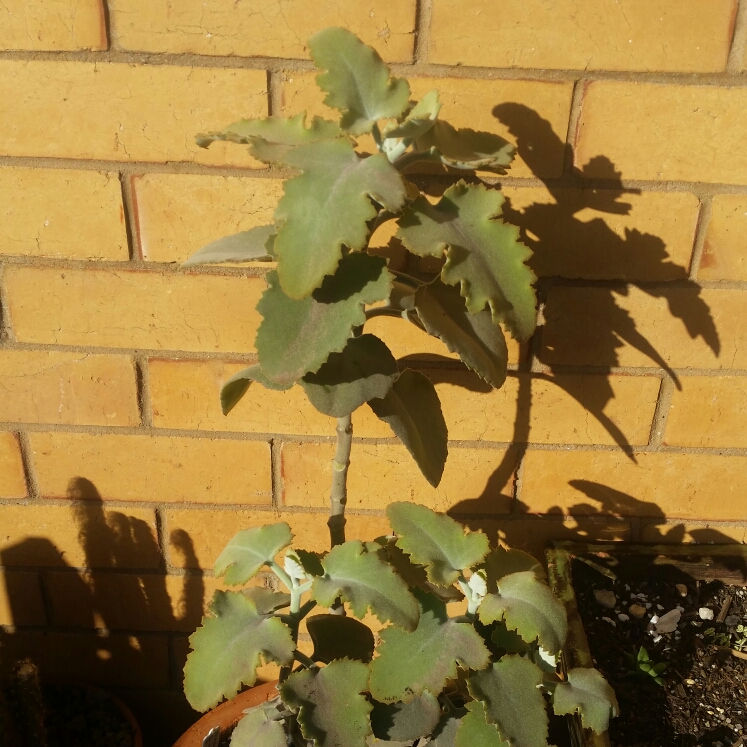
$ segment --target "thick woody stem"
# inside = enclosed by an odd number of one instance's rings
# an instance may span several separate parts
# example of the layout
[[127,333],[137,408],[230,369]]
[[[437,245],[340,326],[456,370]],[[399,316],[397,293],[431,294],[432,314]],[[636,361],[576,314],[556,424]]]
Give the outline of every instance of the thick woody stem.
[[351,415],[337,419],[337,448],[332,464],[332,481],[330,497],[330,515],[328,521],[331,545],[332,547],[345,543],[345,517],[344,513],[347,500],[347,490],[346,481],[350,458],[353,431]]

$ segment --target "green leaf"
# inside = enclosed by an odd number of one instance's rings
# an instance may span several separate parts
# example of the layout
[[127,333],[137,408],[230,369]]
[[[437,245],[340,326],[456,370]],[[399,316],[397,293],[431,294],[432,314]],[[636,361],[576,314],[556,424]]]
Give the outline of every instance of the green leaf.
[[242,594],[254,602],[260,614],[270,614],[275,611],[290,606],[291,598],[289,594],[276,592],[264,587],[254,586],[242,590]]
[[342,134],[337,124],[314,117],[309,128],[305,126],[306,113],[304,112],[288,119],[274,115],[264,119],[242,119],[230,125],[222,131],[201,134],[197,138],[197,145],[206,149],[212,142],[220,140],[249,145],[251,154],[256,158],[266,163],[282,162],[287,153],[295,147],[321,141],[339,138]]
[[372,696],[381,702],[408,701],[428,690],[435,694],[440,693],[448,680],[457,677],[457,663],[464,668],[481,669],[489,664],[490,654],[482,639],[471,624],[452,620],[448,617],[445,603],[430,594],[415,590],[421,607],[420,620],[417,629],[410,633],[394,627],[384,628],[380,633],[381,643],[378,648],[378,655],[371,664],[370,689]]
[[568,671],[567,680],[556,686],[553,697],[553,710],[558,715],[579,713],[584,728],[590,728],[597,733],[602,733],[608,730],[610,716],[617,716],[619,712],[618,704],[613,690],[598,670],[590,668],[573,668]]
[[338,418],[346,416],[371,399],[385,397],[392,386],[394,377],[398,372],[397,362],[384,342],[373,335],[365,334],[359,337],[349,339],[346,346],[341,353],[332,353],[317,372],[306,374],[300,382],[313,406],[322,413]]
[[466,534],[464,528],[457,522],[445,515],[436,512],[426,507],[407,502],[396,502],[389,505],[386,510],[391,525],[398,537],[396,545],[410,555],[413,562],[425,566],[429,579],[434,583],[444,586],[454,583],[463,569],[469,568],[483,560],[489,548],[489,542],[487,536],[480,532],[470,532]]
[[476,672],[468,678],[468,688],[474,698],[484,703],[487,721],[496,725],[501,737],[508,742],[526,747],[547,747],[548,719],[543,696],[538,688],[542,681],[542,672],[534,663],[517,655],[509,655],[482,671]]
[[307,628],[314,645],[314,652],[312,658],[316,661],[321,661],[328,664],[333,660],[347,658],[368,663],[373,657],[375,642],[370,628],[354,618],[335,614],[320,614],[307,618]]
[[208,609],[213,616],[203,618],[202,626],[189,638],[193,651],[188,656],[184,671],[184,688],[187,699],[195,710],[205,711],[215,706],[224,697],[231,698],[238,692],[242,684],[253,685],[256,680],[256,669],[262,656],[265,661],[273,661],[281,665],[290,665],[293,660],[294,643],[289,629],[276,616],[260,614],[253,600],[239,592],[216,591]]
[[275,390],[287,390],[290,386],[277,384],[266,377],[263,372],[260,365],[255,364],[240,371],[228,379],[221,388],[220,396],[222,412],[225,416],[235,407],[248,390],[252,382],[261,383],[264,387]]
[[353,33],[341,28],[327,28],[311,37],[309,44],[310,53],[316,67],[328,71],[317,76],[317,83],[327,94],[324,104],[342,111],[340,126],[354,135],[370,132],[377,120],[399,117],[408,106],[410,91],[407,81],[400,78],[390,78],[389,70],[376,51],[362,42]]
[[421,695],[406,703],[400,702],[387,704],[375,702],[371,716],[371,723],[374,735],[378,738],[384,740],[406,742],[431,734],[439,721],[441,715],[439,702],[431,693],[426,690]]
[[532,571],[540,581],[546,581],[546,575],[542,566],[532,555],[517,549],[506,549],[499,546],[490,551],[480,567],[486,572],[488,590],[494,594],[497,588],[497,582],[505,576],[522,571]]
[[465,129],[458,130],[445,121],[438,121],[415,141],[416,150],[427,151],[434,147],[442,157],[442,162],[446,165],[474,170],[481,169],[490,169],[503,174],[513,160],[516,150],[514,146],[500,136],[490,133]]
[[441,272],[441,280],[450,285],[461,284],[461,293],[466,299],[467,309],[474,315],[489,305],[494,323],[503,322],[515,338],[526,341],[533,333],[536,322],[536,297],[531,285],[537,278],[525,262],[532,252],[520,242],[517,228],[498,219],[505,198],[499,191],[479,185],[470,185],[460,182],[447,190],[437,205],[433,206],[422,196],[407,207],[399,221],[397,236],[410,251],[420,256],[441,256],[445,249],[447,259]]
[[288,706],[299,709],[298,720],[303,736],[307,739],[313,739],[316,747],[366,747],[366,738],[371,732],[368,715],[373,708],[362,694],[366,689],[368,668],[364,663],[342,659],[334,661],[323,668],[306,670],[291,674],[280,687],[281,697]]
[[488,723],[483,702],[475,700],[466,704],[468,712],[462,719],[456,734],[455,747],[510,747],[510,744],[502,739],[495,725]]
[[397,379],[390,390],[384,398],[371,400],[368,404],[379,419],[387,423],[395,434],[402,442],[415,460],[421,472],[429,483],[435,487],[440,483],[448,452],[448,432],[437,393],[434,386],[424,374],[407,368]]
[[526,652],[528,648],[528,644],[515,631],[509,630],[504,622],[496,622],[495,627],[490,634],[491,639],[498,649],[502,649],[507,653],[517,653],[522,654]]
[[565,607],[555,596],[549,586],[538,579],[533,571],[523,571],[508,575],[499,580],[497,584],[498,594],[488,594],[483,600],[478,611],[479,619],[486,625],[502,619],[510,630],[516,630],[526,642],[533,642],[536,638],[543,649],[552,654],[559,652],[567,636],[568,629]]
[[245,713],[232,732],[230,742],[230,747],[288,747],[282,721],[272,720],[266,710],[262,707],[257,707],[245,712]]
[[332,352],[340,352],[345,348],[354,328],[365,323],[364,305],[387,299],[391,289],[392,275],[387,271],[384,259],[361,253],[347,255],[342,261],[335,275],[327,277],[321,287],[310,297],[299,301],[289,298],[280,288],[276,271],[269,272],[266,277],[269,285],[256,307],[264,318],[257,332],[256,345],[262,370],[269,379],[282,387],[290,387],[308,372],[316,373]]
[[325,277],[334,273],[343,254],[343,244],[355,252],[364,248],[369,232],[367,223],[378,214],[372,199],[395,213],[405,202],[405,187],[402,177],[383,155],[377,154],[367,158],[359,158],[350,142],[342,140],[315,143],[297,148],[287,154],[285,164],[304,173],[285,182],[284,193],[275,211],[277,234],[273,247],[278,263],[278,273],[283,290],[290,298],[301,299],[308,297],[322,282]]
[[366,552],[362,542],[355,540],[334,547],[322,561],[325,571],[325,576],[315,578],[311,591],[312,598],[323,606],[330,607],[338,597],[350,603],[351,608],[356,617],[363,618],[368,608],[383,622],[390,621],[395,625],[411,630],[416,627],[419,614],[418,604],[404,583],[387,563],[383,561],[377,553]]
[[214,567],[215,576],[219,577],[225,574],[225,582],[230,585],[244,584],[256,575],[263,566],[273,561],[276,554],[289,545],[293,536],[287,523],[281,522],[239,531],[229,542],[216,561]]
[[457,288],[444,284],[438,277],[432,284],[420,286],[415,295],[415,307],[427,332],[443,341],[451,352],[457,353],[466,365],[494,387],[502,387],[506,377],[508,354],[505,338],[500,326],[493,324],[490,312],[485,309],[475,314],[468,313],[465,303]]
[[269,261],[274,259],[274,255],[267,245],[274,243],[270,240],[276,233],[275,225],[267,225],[257,227],[218,239],[203,247],[182,264],[183,267],[206,264],[218,264],[228,262],[237,263],[255,261]]
[[385,126],[382,133],[385,138],[400,138],[410,140],[420,137],[434,126],[441,107],[439,100],[438,91],[434,89],[425,94],[422,98],[410,111],[402,123],[390,123]]
[[440,722],[434,731],[433,739],[428,743],[429,747],[456,747],[456,737],[463,717],[466,712],[464,709],[458,709],[452,712],[444,714]]

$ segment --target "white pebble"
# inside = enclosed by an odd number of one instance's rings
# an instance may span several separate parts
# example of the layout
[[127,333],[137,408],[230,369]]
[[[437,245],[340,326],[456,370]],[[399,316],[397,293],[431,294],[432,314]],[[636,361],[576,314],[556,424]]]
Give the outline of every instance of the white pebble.
[[699,617],[703,620],[712,620],[714,617],[714,611],[706,607],[701,607],[699,610]]
[[616,623],[611,619],[609,617],[603,616],[601,619],[606,622],[610,624],[614,627],[616,627]]
[[626,622],[630,619],[628,615],[623,613],[619,613],[617,617],[622,622]]

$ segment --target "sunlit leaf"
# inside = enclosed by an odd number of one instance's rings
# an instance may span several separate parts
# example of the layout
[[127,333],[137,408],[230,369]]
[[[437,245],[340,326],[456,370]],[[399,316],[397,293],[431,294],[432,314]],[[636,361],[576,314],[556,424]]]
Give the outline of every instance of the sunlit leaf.
[[520,242],[518,228],[499,219],[504,198],[499,191],[480,185],[470,185],[460,182],[447,190],[437,205],[433,206],[422,196],[407,207],[399,221],[397,236],[410,251],[420,256],[441,256],[446,250],[446,262],[441,272],[441,280],[450,285],[460,285],[468,310],[474,314],[489,306],[494,323],[504,323],[513,336],[520,340],[527,340],[534,331],[536,320],[536,297],[531,285],[537,278],[525,263],[532,252]]
[[290,605],[291,598],[289,594],[277,592],[267,588],[258,586],[254,586],[241,590],[243,594],[254,602],[260,614],[269,614]]
[[406,742],[431,734],[438,722],[441,714],[439,702],[431,693],[426,690],[419,696],[408,702],[399,702],[386,704],[375,702],[371,717],[371,723],[374,735],[380,739],[392,741]]
[[234,729],[231,735],[230,747],[288,747],[282,721],[272,720],[266,709],[262,707],[257,707],[246,712]]
[[496,134],[466,129],[456,129],[447,122],[438,121],[415,141],[415,147],[420,151],[427,151],[434,147],[442,157],[442,163],[461,168],[494,170],[498,173],[506,173],[506,168],[511,164],[517,148]]
[[298,711],[298,721],[304,738],[313,740],[318,747],[365,747],[367,737],[371,732],[368,716],[373,707],[362,694],[367,688],[368,667],[364,663],[342,659],[334,661],[323,668],[300,671],[292,674],[280,687],[281,697],[286,704]]
[[378,418],[387,423],[395,434],[402,442],[415,460],[421,472],[429,483],[435,487],[440,483],[448,452],[448,434],[439,399],[434,386],[424,374],[407,368],[396,380],[392,387],[384,398],[371,400],[368,403]]
[[396,545],[409,554],[415,563],[425,566],[430,580],[434,583],[445,586],[454,583],[462,571],[482,561],[489,549],[489,542],[487,536],[480,532],[470,532],[465,534],[464,528],[459,523],[447,516],[436,512],[424,506],[407,502],[390,503],[386,510],[391,526],[398,536]]
[[530,554],[513,548],[508,549],[499,546],[490,551],[481,565],[481,569],[485,571],[488,589],[491,593],[495,593],[497,582],[505,576],[522,571],[532,571],[540,581],[546,581],[547,577],[542,565]]
[[243,684],[251,686],[256,682],[256,670],[262,656],[266,662],[273,661],[281,665],[290,665],[293,660],[294,643],[289,628],[276,617],[259,613],[253,600],[239,592],[216,591],[209,607],[212,616],[203,618],[202,625],[189,638],[193,650],[188,656],[184,671],[184,691],[192,707],[199,711],[205,711],[215,706],[223,698],[232,698]]
[[313,660],[328,663],[335,659],[349,658],[367,663],[372,659],[375,645],[373,634],[369,627],[352,617],[333,614],[322,614],[309,617],[306,622],[308,631],[314,645]]
[[399,138],[411,140],[419,137],[433,127],[441,107],[439,100],[438,91],[434,89],[425,94],[421,100],[411,109],[402,123],[390,123],[384,128],[382,133],[385,138]]
[[274,224],[256,227],[218,239],[203,247],[182,264],[183,267],[206,264],[217,264],[229,262],[237,263],[255,261],[269,261],[274,259],[273,249],[268,249],[268,244],[274,243],[270,240],[275,234],[276,230]]
[[256,382],[267,388],[275,390],[287,390],[290,385],[280,385],[272,381],[265,376],[260,365],[255,364],[240,371],[229,378],[222,386],[220,396],[222,413],[227,415],[243,397],[248,390],[252,382]]
[[400,78],[390,78],[389,70],[375,50],[366,45],[350,32],[341,28],[327,28],[311,37],[309,41],[310,54],[317,67],[326,71],[317,77],[318,86],[327,93],[324,104],[342,111],[341,127],[354,135],[370,132],[374,123],[380,119],[399,117],[407,107],[410,93],[408,82]]
[[391,289],[392,275],[387,271],[385,260],[362,253],[347,255],[342,261],[335,275],[325,278],[323,285],[310,297],[300,300],[291,299],[280,288],[276,272],[268,272],[267,279],[269,286],[256,306],[263,319],[257,333],[256,346],[262,370],[267,377],[280,386],[290,387],[308,372],[317,372],[332,352],[341,352],[345,347],[354,329],[365,322],[364,306],[387,299]]
[[553,697],[553,709],[556,714],[561,715],[579,713],[584,728],[590,728],[597,733],[604,733],[608,728],[610,716],[617,716],[619,712],[618,704],[613,689],[598,670],[591,668],[573,668],[568,671],[567,680],[556,686]]
[[274,523],[239,531],[228,543],[215,562],[214,572],[217,577],[225,575],[225,582],[230,585],[244,584],[256,575],[263,566],[270,563],[279,552],[290,544],[293,536],[287,522]]
[[502,739],[495,725],[487,722],[484,704],[480,701],[476,700],[467,703],[466,707],[468,712],[462,719],[456,734],[455,747],[510,747],[510,744]]
[[288,153],[284,163],[304,173],[285,182],[284,193],[275,211],[277,234],[273,248],[278,264],[278,273],[283,291],[291,298],[304,299],[320,286],[325,277],[334,273],[343,255],[343,245],[354,251],[364,248],[369,232],[367,223],[378,214],[372,199],[389,210],[397,211],[405,202],[405,187],[402,177],[383,155],[377,154],[367,158],[359,158],[350,142],[335,140],[299,147]]
[[350,338],[342,353],[332,353],[317,372],[306,374],[300,382],[313,406],[322,413],[338,418],[346,416],[371,399],[385,397],[392,386],[394,377],[398,372],[397,362],[384,342],[373,335],[365,334],[359,337]]

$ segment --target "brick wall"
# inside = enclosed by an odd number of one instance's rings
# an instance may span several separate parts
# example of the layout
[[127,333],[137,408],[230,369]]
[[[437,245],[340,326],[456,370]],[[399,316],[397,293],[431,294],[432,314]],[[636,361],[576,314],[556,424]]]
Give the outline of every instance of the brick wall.
[[[455,124],[500,133],[518,144],[518,160],[504,186],[508,218],[520,225],[540,279],[540,327],[529,345],[511,348],[511,374],[503,390],[489,392],[454,362],[440,343],[381,317],[370,324],[399,355],[423,350],[418,366],[434,380],[443,403],[452,443],[442,486],[431,489],[384,426],[365,411],[356,415],[349,526],[351,536],[374,537],[387,527],[381,508],[392,499],[410,498],[459,515],[510,544],[539,552],[547,539],[580,537],[658,541],[747,541],[747,149],[747,2],[743,0],[503,0],[403,0],[328,3],[324,0],[106,0],[5,0],[0,9],[0,459],[0,621],[6,657],[33,651],[49,675],[85,677],[119,689],[146,722],[149,744],[166,744],[191,717],[178,691],[187,638],[216,584],[209,570],[223,543],[238,529],[283,517],[308,548],[323,549],[333,423],[310,408],[302,393],[253,390],[227,419],[219,413],[220,384],[254,357],[255,303],[264,286],[261,267],[179,269],[179,262],[212,239],[269,221],[287,173],[264,168],[239,147],[221,144],[199,151],[193,135],[245,116],[324,111],[303,42],[326,25],[345,25],[377,48],[397,73],[409,76],[415,96],[437,86],[442,92],[443,116]],[[412,177],[437,194],[445,179],[422,174]]]

